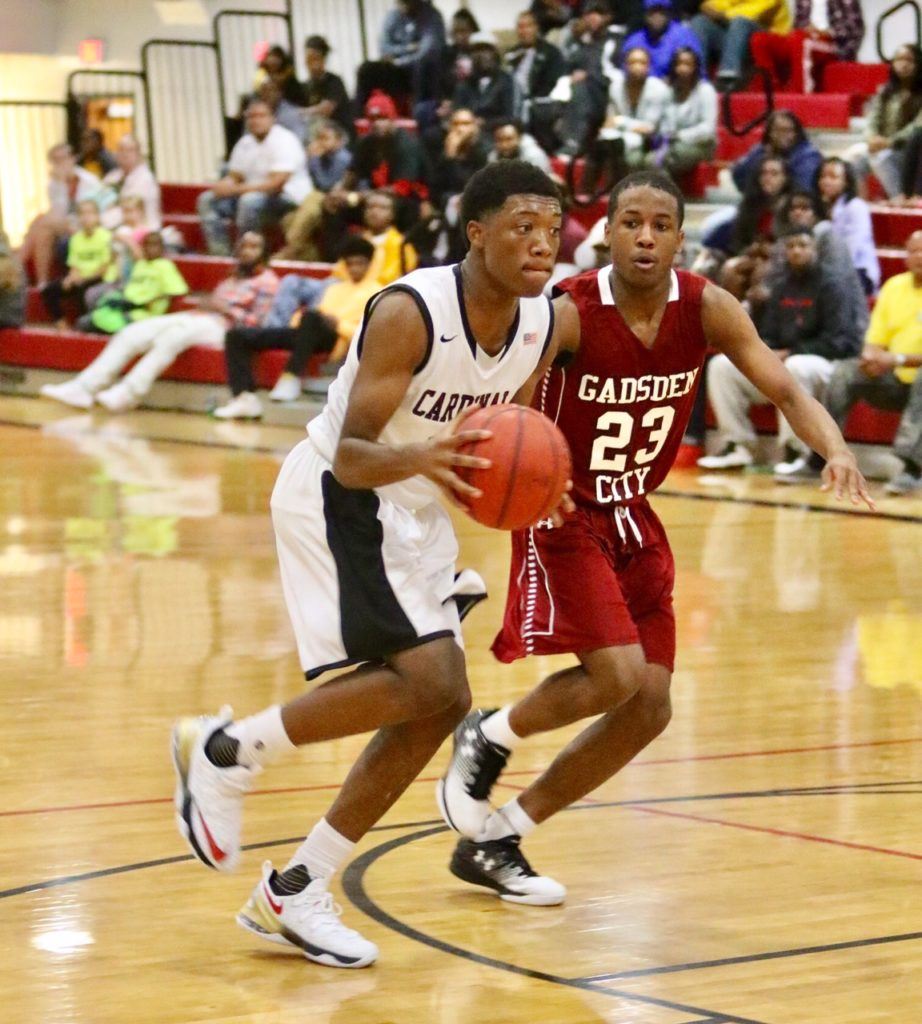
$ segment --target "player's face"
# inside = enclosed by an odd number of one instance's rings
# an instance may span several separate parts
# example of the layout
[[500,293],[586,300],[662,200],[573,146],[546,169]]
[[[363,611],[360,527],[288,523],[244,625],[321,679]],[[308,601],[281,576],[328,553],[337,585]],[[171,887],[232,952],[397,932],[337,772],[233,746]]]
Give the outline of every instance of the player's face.
[[508,198],[502,207],[479,222],[469,223],[469,237],[472,248],[480,248],[486,270],[492,278],[510,293],[526,297],[533,297],[541,294],[550,277],[559,247],[562,211],[559,201],[550,197],[531,195],[516,195]]
[[618,203],[611,220],[606,226],[606,237],[615,271],[622,279],[632,286],[646,288],[660,284],[671,269],[677,252],[683,244],[684,234],[679,225],[677,199],[668,193],[644,185],[628,189],[619,196]]

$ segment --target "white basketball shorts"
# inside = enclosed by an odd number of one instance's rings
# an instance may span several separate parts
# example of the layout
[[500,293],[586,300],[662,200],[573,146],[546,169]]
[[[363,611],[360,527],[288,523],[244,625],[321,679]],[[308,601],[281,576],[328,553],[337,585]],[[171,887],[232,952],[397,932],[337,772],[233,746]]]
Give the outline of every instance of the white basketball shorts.
[[463,647],[457,603],[452,598],[458,545],[449,517],[437,502],[415,512],[387,500],[374,491],[343,488],[334,478],[331,465],[308,437],[292,450],[283,463],[270,501],[285,599],[296,637],[301,664],[309,680],[328,670],[383,658],[440,637],[452,637]]

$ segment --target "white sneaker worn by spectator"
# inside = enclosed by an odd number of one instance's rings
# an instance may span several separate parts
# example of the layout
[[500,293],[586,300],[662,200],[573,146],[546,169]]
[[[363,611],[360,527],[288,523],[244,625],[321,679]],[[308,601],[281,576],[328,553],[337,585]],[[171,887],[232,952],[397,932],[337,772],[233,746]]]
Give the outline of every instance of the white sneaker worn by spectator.
[[57,384],[45,384],[40,389],[40,395],[52,399],[72,407],[83,409],[91,409],[94,403],[94,395],[83,387],[76,378]]
[[710,470],[724,470],[745,468],[753,464],[753,457],[750,451],[743,445],[729,442],[721,452],[715,455],[705,456],[697,460],[698,467]]
[[251,392],[242,392],[223,405],[215,409],[213,414],[216,418],[224,420],[233,419],[257,419],[262,417],[263,411],[261,403],[255,394]]
[[96,395],[96,401],[110,411],[115,413],[127,411],[134,408],[138,405],[138,399],[126,384],[119,382]]
[[278,402],[290,402],[299,398],[302,392],[302,387],[300,378],[287,372],[282,374],[269,394],[270,400]]

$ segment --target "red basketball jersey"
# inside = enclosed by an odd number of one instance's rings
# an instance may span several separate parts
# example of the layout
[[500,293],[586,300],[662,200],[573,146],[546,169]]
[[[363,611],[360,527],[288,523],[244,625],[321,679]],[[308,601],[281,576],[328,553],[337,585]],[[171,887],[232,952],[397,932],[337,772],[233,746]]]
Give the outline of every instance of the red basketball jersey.
[[567,365],[553,367],[537,387],[533,405],[557,423],[569,442],[573,458],[573,497],[577,504],[604,507],[631,504],[642,499],[660,485],[673,464],[690,415],[707,345],[701,322],[701,296],[707,280],[685,271],[673,271],[666,308],[653,346],[648,350],[630,329],[616,307],[611,289],[610,266],[561,281],[556,288],[571,295],[579,313],[581,328],[580,349]]

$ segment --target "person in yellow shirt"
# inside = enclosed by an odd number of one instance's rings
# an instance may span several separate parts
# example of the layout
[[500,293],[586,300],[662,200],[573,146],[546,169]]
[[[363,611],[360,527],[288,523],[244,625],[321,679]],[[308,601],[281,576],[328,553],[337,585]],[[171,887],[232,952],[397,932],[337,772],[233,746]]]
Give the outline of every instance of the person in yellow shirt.
[[740,86],[744,73],[744,66],[749,61],[749,40],[754,31],[763,30],[785,35],[791,28],[791,17],[787,0],[704,0],[697,13],[688,24],[701,41],[706,63],[719,62],[716,83],[717,90],[728,91]]
[[79,304],[81,313],[86,312],[85,295],[89,288],[114,276],[114,268],[111,233],[100,225],[99,208],[95,200],[85,199],[77,204],[78,229],[69,239],[67,260],[68,272],[64,278],[52,281],[42,288],[41,293],[44,304],[59,330],[67,327],[62,305],[64,296],[73,296]]
[[233,398],[213,412],[217,419],[257,419],[263,415],[262,404],[255,393],[256,385],[252,367],[252,353],[268,349],[283,349],[291,352],[286,368],[270,393],[270,399],[277,401],[293,401],[302,394],[301,376],[311,356],[323,352],[329,353],[332,361],[342,358],[362,320],[368,300],[382,288],[373,271],[374,246],[367,239],[354,235],[346,238],[340,249],[340,264],[345,270],[345,280],[334,279],[323,291],[318,301],[310,301],[310,308],[301,307],[295,313],[288,328],[267,327],[238,329],[228,332],[225,341],[225,356],[229,383]]
[[[906,243],[907,271],[888,280],[881,289],[865,337],[865,344],[860,357],[838,361],[827,387],[824,405],[841,430],[852,407],[861,399],[877,409],[902,412],[892,451],[902,461],[902,468],[884,487],[889,495],[904,495],[922,491],[922,373],[918,372],[922,364],[922,231],[915,231]],[[801,482],[818,478],[823,465],[822,459],[813,452],[796,473],[786,475],[784,482]]]
[[396,200],[393,194],[385,190],[376,190],[366,195],[363,213],[364,237],[372,242],[375,251],[370,272],[382,287],[417,268],[419,258],[413,246],[406,242],[405,237],[395,226],[396,210]]

